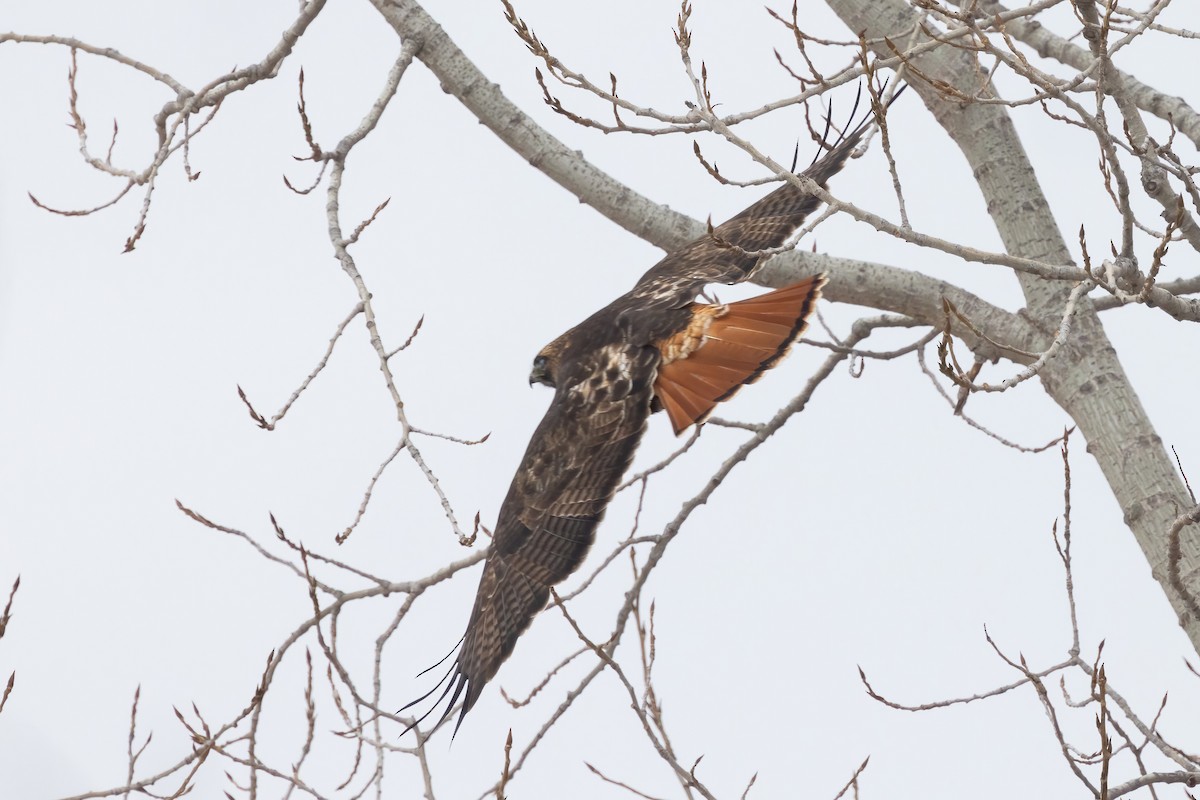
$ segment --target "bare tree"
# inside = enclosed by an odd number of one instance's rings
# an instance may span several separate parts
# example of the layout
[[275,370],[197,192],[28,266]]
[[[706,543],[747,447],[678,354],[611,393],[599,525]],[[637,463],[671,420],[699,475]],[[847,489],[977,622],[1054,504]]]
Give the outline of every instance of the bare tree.
[[[1200,758],[1159,731],[1165,705],[1142,709],[1118,691],[1098,652],[1082,650],[1072,557],[1069,443],[1082,434],[1156,580],[1193,647],[1200,650],[1200,548],[1193,532],[1200,506],[1153,426],[1100,317],[1120,307],[1185,326],[1200,321],[1200,277],[1186,272],[1164,281],[1168,258],[1200,253],[1200,193],[1195,182],[1200,117],[1188,101],[1141,82],[1123,66],[1132,48],[1161,40],[1193,45],[1198,35],[1163,22],[1170,0],[1135,8],[1083,0],[1049,0],[1011,8],[986,0],[826,0],[842,29],[815,30],[798,4],[767,9],[774,26],[792,45],[773,56],[792,81],[792,93],[746,108],[720,91],[721,64],[706,62],[697,25],[706,8],[683,2],[674,21],[675,61],[688,89],[666,112],[612,74],[598,83],[572,62],[570,47],[543,39],[518,5],[502,0],[517,59],[524,45],[547,109],[576,125],[610,134],[685,140],[702,170],[722,184],[749,185],[790,180],[821,197],[828,208],[796,240],[840,214],[917,249],[958,258],[965,267],[1010,273],[1025,302],[1020,311],[922,271],[919,263],[870,263],[790,246],[770,260],[754,279],[772,287],[825,271],[829,301],[873,309],[844,332],[806,343],[828,352],[801,389],[764,422],[710,421],[741,440],[727,440],[718,466],[661,527],[642,526],[642,504],[702,436],[698,429],[665,458],[635,469],[620,491],[636,497],[632,526],[625,537],[610,537],[544,614],[563,617],[578,641],[545,660],[546,674],[512,708],[541,714],[524,737],[509,735],[481,797],[513,793],[564,715],[595,693],[632,709],[638,731],[686,797],[727,796],[698,769],[703,755],[676,747],[656,677],[655,607],[643,590],[673,542],[740,464],[806,407],[841,365],[860,375],[866,361],[902,360],[929,377],[951,413],[1008,448],[1038,452],[1061,444],[1066,485],[1063,516],[1052,537],[1062,567],[1071,636],[1059,661],[1040,666],[987,637],[1013,681],[967,696],[906,705],[861,678],[869,697],[891,708],[920,712],[1017,693],[1044,710],[1067,770],[1098,799],[1200,784]],[[261,60],[189,86],[159,67],[99,44],[56,35],[0,34],[0,45],[54,45],[68,55],[68,117],[85,164],[114,181],[109,199],[83,209],[61,208],[31,193],[33,203],[51,213],[85,217],[117,204],[138,206],[123,246],[131,251],[152,234],[159,178],[175,162],[194,180],[190,152],[220,120],[221,104],[252,95],[258,83],[294,75],[304,178],[284,178],[296,194],[322,193],[330,249],[355,292],[314,365],[273,413],[253,391],[236,390],[254,425],[268,432],[284,426],[356,330],[365,330],[371,369],[378,369],[396,425],[394,438],[334,541],[303,542],[272,514],[267,535],[222,521],[222,509],[176,503],[196,525],[234,537],[295,577],[295,592],[308,598],[303,619],[274,646],[236,713],[215,716],[195,706],[174,711],[186,735],[174,759],[147,768],[137,693],[133,698],[124,781],[76,797],[181,796],[209,771],[226,773],[229,796],[355,797],[417,790],[389,784],[395,760],[420,775],[424,797],[437,796],[426,727],[398,737],[414,720],[399,713],[390,645],[437,588],[483,560],[488,519],[464,513],[426,451],[447,442],[470,448],[488,440],[433,431],[408,408],[395,363],[422,335],[422,324],[383,319],[358,247],[387,216],[387,198],[359,218],[343,210],[343,187],[366,143],[415,70],[428,70],[449,94],[531,165],[629,232],[667,251],[708,232],[706,223],[654,203],[571,150],[493,85],[429,13],[413,0],[371,0],[398,43],[396,58],[358,125],[327,140],[305,96],[305,75],[288,60],[327,4],[310,0]],[[759,121],[802,108],[818,144],[856,86],[878,121],[878,135],[868,145],[886,155],[895,212],[880,213],[877,203],[850,202],[795,175],[795,165],[754,141]],[[935,170],[905,158],[889,100],[902,82],[965,155],[1003,247],[996,251],[923,227],[906,189]],[[394,580],[375,567],[331,555],[370,515],[384,477],[405,461],[468,554],[418,579]],[[163,85],[171,97],[152,119],[156,144],[147,162],[131,169],[114,157],[118,127],[99,144],[82,106],[79,72],[98,60],[136,71]],[[1107,229],[1074,231],[1081,215],[1050,203],[1013,122],[1034,117],[1047,122],[1064,147],[1095,151],[1097,172],[1070,176],[1075,192],[1112,200]],[[1014,443],[971,418],[977,395],[1008,392],[1035,378],[1078,430],[1032,446]],[[624,592],[603,622],[578,618],[575,600],[622,573]],[[295,672],[302,687],[299,735],[277,739],[279,703],[296,710],[283,674]],[[600,781],[637,796],[650,797],[641,781],[588,764]],[[355,615],[374,600],[388,607],[369,632]],[[715,152],[734,153],[751,166],[735,175],[718,167]],[[848,778],[838,797],[858,793],[865,760]],[[866,339],[891,332],[890,345],[867,347]],[[751,777],[735,793],[748,797],[756,781]],[[529,703],[553,692],[549,707]]]

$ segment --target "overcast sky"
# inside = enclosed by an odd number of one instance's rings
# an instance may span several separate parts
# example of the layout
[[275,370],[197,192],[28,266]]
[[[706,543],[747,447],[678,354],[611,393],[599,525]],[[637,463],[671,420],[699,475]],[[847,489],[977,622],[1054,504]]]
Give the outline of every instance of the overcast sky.
[[[0,540],[0,591],[21,575],[13,622],[0,645],[0,682],[15,669],[17,685],[0,719],[0,798],[51,798],[122,784],[131,697],[141,685],[139,731],[155,733],[140,767],[157,772],[189,750],[172,710],[196,704],[212,724],[230,718],[249,701],[268,653],[311,613],[304,583],[235,539],[204,528],[177,511],[174,499],[274,546],[268,513],[306,545],[394,580],[415,579],[463,555],[434,494],[410,460],[399,458],[381,480],[361,526],[340,549],[332,538],[352,520],[371,476],[399,439],[394,410],[360,322],[353,323],[323,373],[272,434],[256,429],[235,393],[240,384],[263,413],[273,413],[312,369],[358,297],[327,242],[323,188],[304,198],[286,189],[315,179],[295,109],[299,67],[317,140],[330,149],[373,103],[400,45],[370,4],[331,2],[274,79],[231,97],[191,147],[192,183],[176,157],[159,179],[147,228],[133,253],[120,252],[137,221],[140,195],[90,217],[59,217],[33,207],[27,193],[56,208],[87,208],[109,200],[120,185],[83,165],[68,119],[68,50],[37,45],[0,45]],[[752,797],[832,797],[866,756],[865,797],[1081,797],[1032,691],[925,715],[888,710],[863,694],[858,664],[882,692],[909,704],[980,692],[1020,677],[994,655],[983,635],[1040,668],[1062,659],[1071,640],[1062,573],[1049,532],[1062,510],[1062,464],[1057,448],[1031,456],[1001,446],[956,418],[911,358],[869,363],[859,379],[839,367],[805,411],[740,467],[689,523],[645,589],[657,606],[657,688],[676,750],[720,796],[737,796],[757,771]],[[392,200],[355,249],[387,343],[396,347],[425,316],[413,346],[392,361],[410,420],[420,428],[488,442],[475,447],[422,439],[425,455],[464,524],[478,511],[489,526],[551,392],[527,387],[528,363],[541,346],[625,290],[662,252],[609,222],[515,156],[414,62],[377,131],[351,156],[341,206],[349,225]],[[1072,439],[1076,581],[1085,654],[1104,640],[1109,679],[1147,719],[1170,691],[1160,727],[1181,747],[1200,750],[1200,686],[1182,662],[1194,655],[1080,437]],[[234,66],[260,61],[295,15],[295,3],[64,2],[6,6],[0,29],[77,37],[153,64],[195,89]],[[577,128],[542,105],[530,55],[505,24],[499,3],[430,2],[427,9],[477,65],[538,122],[635,190],[698,218],[726,219],[766,190],[720,187],[696,164],[688,138],[611,136]],[[530,0],[517,8],[559,56],[598,81],[615,71],[625,96],[643,105],[681,111],[689,91],[672,38],[674,2],[613,2],[582,11]],[[655,796],[678,794],[677,781],[651,751],[617,681],[607,674],[579,701],[510,789],[510,797],[629,796],[588,773],[584,761]],[[559,614],[541,616],[456,737],[430,744],[438,797],[475,797],[497,778],[508,728],[521,747],[591,664],[577,664],[525,709],[511,709],[498,690],[522,697],[578,643]],[[1111,338],[1162,439],[1200,476],[1195,332],[1145,307],[1106,313]],[[986,249],[1001,247],[964,160],[913,93],[893,108],[892,137],[915,228]],[[795,91],[771,53],[792,40],[755,5],[696,3],[694,48],[726,110],[752,108]],[[1098,243],[1119,233],[1087,138],[1049,123],[1034,104],[1015,117],[1067,241],[1083,223]],[[77,86],[93,150],[102,154],[118,119],[117,162],[140,169],[154,144],[151,117],[170,97],[152,81],[94,57],[80,56]],[[476,568],[428,594],[389,647],[384,701],[397,707],[431,687],[414,673],[441,657],[462,633],[479,576]],[[947,279],[1011,310],[1023,304],[1011,272],[897,244],[864,226],[834,218],[814,237],[820,251],[886,263]],[[1001,435],[1033,447],[1056,437],[1070,421],[1033,381],[1001,396],[973,396],[966,410]],[[659,531],[746,434],[711,427],[695,449],[652,482],[640,529]],[[302,743],[302,653],[288,661],[265,718],[263,756],[287,766]],[[762,421],[797,392],[825,352],[798,347],[794,356],[719,412],[728,419]],[[1180,52],[1141,43],[1125,50],[1125,67],[1167,93],[1200,105]],[[874,150],[833,181],[835,194],[894,218],[885,160]],[[340,646],[365,679],[375,639],[402,599],[376,599],[344,618]],[[627,585],[628,565],[620,562],[573,607],[587,630],[606,636]],[[761,149],[786,162],[804,122],[794,109],[745,128]],[[348,749],[328,746],[309,762],[311,781],[332,791],[351,762]],[[592,555],[601,556],[632,527],[636,496],[614,502]],[[654,418],[636,464],[655,464],[677,446],[665,419]],[[750,161],[706,136],[701,142],[727,175],[760,177]],[[386,797],[420,794],[412,763],[390,761]],[[1081,750],[1098,748],[1089,708],[1062,720]],[[1196,255],[1177,247],[1163,272],[1166,279],[1196,273]],[[825,304],[825,319],[841,333],[866,310]],[[845,38],[845,28],[813,2],[812,29]],[[200,797],[221,796],[224,765],[209,764]],[[1166,23],[1200,28],[1196,9],[1177,3]],[[318,711],[322,731],[341,726],[325,694]],[[878,350],[918,338],[908,332],[880,337]],[[981,377],[1000,381],[1016,368],[1001,362]]]

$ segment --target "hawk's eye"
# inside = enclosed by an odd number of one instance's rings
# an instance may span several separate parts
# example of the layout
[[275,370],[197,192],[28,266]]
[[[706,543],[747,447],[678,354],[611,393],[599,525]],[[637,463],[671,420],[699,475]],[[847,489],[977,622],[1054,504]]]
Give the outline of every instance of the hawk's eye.
[[536,372],[544,372],[547,362],[546,356],[539,355],[535,357],[533,364],[533,370]]

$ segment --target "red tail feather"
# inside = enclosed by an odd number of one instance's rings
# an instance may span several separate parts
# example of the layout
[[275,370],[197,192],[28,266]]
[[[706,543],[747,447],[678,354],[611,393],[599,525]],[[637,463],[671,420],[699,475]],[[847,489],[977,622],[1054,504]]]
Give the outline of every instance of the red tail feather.
[[711,318],[698,346],[686,354],[660,367],[655,385],[656,396],[667,412],[677,435],[690,425],[704,421],[718,403],[733,395],[742,386],[755,381],[788,353],[791,345],[803,332],[826,278],[823,274],[761,296],[729,304],[722,313],[713,314],[708,306],[694,305],[697,312]]

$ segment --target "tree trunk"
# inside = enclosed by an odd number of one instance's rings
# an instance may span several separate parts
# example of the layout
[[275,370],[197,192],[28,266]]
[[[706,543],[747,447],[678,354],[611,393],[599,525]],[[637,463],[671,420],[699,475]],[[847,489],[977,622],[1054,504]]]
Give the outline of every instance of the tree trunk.
[[[1072,418],[1088,442],[1088,452],[1096,458],[1151,569],[1193,645],[1200,653],[1200,619],[1189,609],[1189,601],[1172,587],[1168,573],[1168,543],[1171,526],[1194,505],[1127,377],[1091,303],[1084,297],[1074,317],[1070,340],[1039,374],[1046,391]],[[942,94],[925,81],[915,77],[911,85],[966,156],[1008,253],[1057,265],[1071,263],[1071,257],[1006,110],[1000,105],[965,104]],[[855,33],[864,32],[868,39],[908,42],[923,16],[899,0],[828,0],[831,7]],[[969,95],[974,94],[983,74],[971,52],[944,46],[912,59],[922,74],[941,79]],[[1018,275],[1030,313],[1049,334],[1058,327],[1071,286],[1023,273]],[[1200,549],[1193,541],[1183,545],[1179,569],[1192,595],[1198,593]],[[880,46],[876,54],[890,58],[894,53]],[[914,45],[928,38],[918,32]]]

